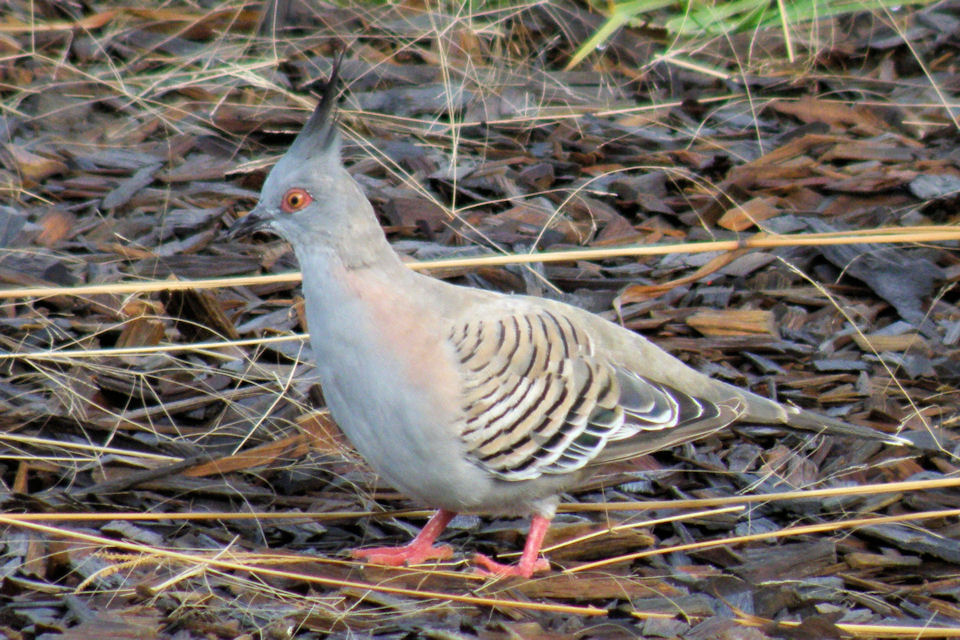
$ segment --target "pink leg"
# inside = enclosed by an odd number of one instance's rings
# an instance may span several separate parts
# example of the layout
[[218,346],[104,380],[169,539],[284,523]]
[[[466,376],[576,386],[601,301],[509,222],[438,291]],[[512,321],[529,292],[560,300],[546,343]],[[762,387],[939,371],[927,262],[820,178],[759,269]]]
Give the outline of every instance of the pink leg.
[[480,567],[481,572],[503,577],[512,576],[517,576],[525,578],[530,578],[534,572],[547,571],[551,568],[546,558],[539,558],[540,549],[545,535],[549,527],[551,519],[539,514],[533,516],[523,552],[517,565],[503,565],[482,554],[477,554],[473,559]]
[[352,550],[351,555],[356,558],[368,559],[369,563],[393,566],[399,566],[405,563],[412,564],[418,564],[430,559],[442,560],[452,557],[453,549],[448,545],[432,546],[435,540],[456,514],[445,510],[439,510],[431,518],[416,537],[407,545],[396,547],[382,547]]

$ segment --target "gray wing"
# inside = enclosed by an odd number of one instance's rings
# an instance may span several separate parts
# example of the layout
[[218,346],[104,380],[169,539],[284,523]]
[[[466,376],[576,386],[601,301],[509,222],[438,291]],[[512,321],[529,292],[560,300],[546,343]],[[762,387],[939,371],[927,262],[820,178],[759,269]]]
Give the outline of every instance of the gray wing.
[[696,438],[719,429],[735,419],[736,408],[700,400],[624,368],[595,353],[590,336],[557,310],[539,308],[455,323],[448,336],[460,363],[464,420],[460,434],[469,457],[488,472],[507,480],[530,480],[545,474],[568,474],[590,465],[643,453],[659,442],[654,450]]

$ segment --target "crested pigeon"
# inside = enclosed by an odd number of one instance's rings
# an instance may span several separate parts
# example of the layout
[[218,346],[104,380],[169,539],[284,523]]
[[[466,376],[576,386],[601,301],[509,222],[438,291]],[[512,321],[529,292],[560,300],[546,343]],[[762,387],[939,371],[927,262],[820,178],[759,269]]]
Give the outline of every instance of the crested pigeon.
[[502,565],[482,555],[475,558],[481,568],[496,574],[525,576],[550,568],[539,549],[562,492],[580,482],[599,465],[644,454],[705,437],[739,420],[906,444],[901,438],[776,402],[701,374],[634,332],[566,303],[518,295],[507,295],[448,284],[409,269],[392,250],[364,193],[342,164],[336,113],[336,65],[317,107],[284,156],[268,174],[256,208],[233,225],[232,236],[264,229],[291,243],[302,270],[306,315],[315,365],[330,412],[352,444],[374,470],[402,492],[438,510],[416,538],[405,546],[356,550],[355,555],[373,562],[396,565],[451,557],[451,547],[433,543],[456,512],[531,516],[533,520],[521,558],[516,565]]

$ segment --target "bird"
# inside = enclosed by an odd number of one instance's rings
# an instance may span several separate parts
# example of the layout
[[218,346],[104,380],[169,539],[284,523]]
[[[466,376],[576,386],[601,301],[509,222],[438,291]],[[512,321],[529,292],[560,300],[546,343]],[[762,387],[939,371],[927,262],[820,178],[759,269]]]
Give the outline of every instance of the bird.
[[903,438],[777,402],[698,372],[636,332],[580,308],[559,301],[483,290],[445,282],[409,269],[391,247],[366,196],[343,164],[337,110],[338,58],[313,113],[266,178],[255,208],[231,224],[230,235],[235,238],[261,231],[278,235],[291,244],[302,273],[302,289],[314,364],[330,414],[364,460],[396,489],[437,511],[414,539],[404,546],[357,549],[352,555],[371,563],[397,566],[451,558],[452,547],[434,543],[456,513],[530,517],[530,527],[520,560],[505,565],[481,553],[473,557],[478,572],[526,578],[551,567],[539,551],[562,494],[602,466],[700,439],[738,422],[783,426],[817,432],[881,440],[892,445],[909,444]]

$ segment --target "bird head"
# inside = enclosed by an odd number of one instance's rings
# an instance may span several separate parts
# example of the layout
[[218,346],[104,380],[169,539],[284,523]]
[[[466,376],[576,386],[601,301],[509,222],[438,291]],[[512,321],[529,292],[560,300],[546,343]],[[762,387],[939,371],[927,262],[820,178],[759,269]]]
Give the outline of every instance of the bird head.
[[273,232],[291,243],[299,253],[303,248],[348,247],[354,239],[381,232],[369,203],[358,185],[342,165],[340,153],[340,136],[335,112],[340,59],[334,63],[329,81],[324,85],[318,105],[288,150],[269,173],[262,188],[258,204],[253,210],[232,225],[229,236],[234,237],[260,231]]

